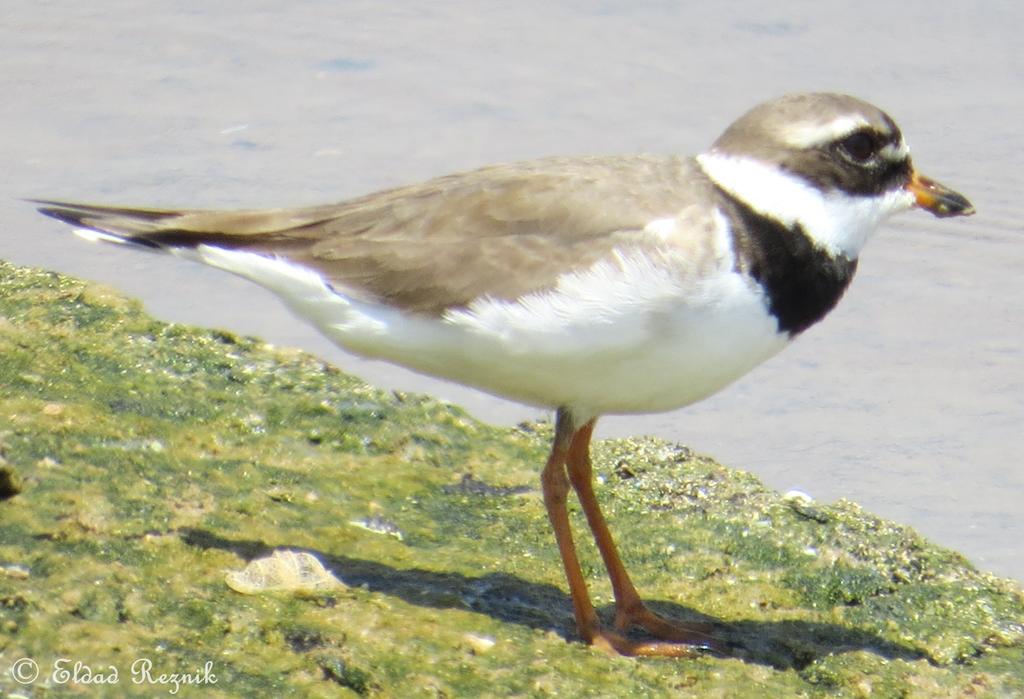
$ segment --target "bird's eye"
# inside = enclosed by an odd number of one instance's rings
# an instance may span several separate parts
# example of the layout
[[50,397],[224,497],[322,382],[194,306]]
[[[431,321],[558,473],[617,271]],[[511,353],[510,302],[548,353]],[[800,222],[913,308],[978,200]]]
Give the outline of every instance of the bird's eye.
[[861,163],[868,161],[877,153],[879,144],[874,135],[869,132],[861,130],[855,132],[839,141],[838,146],[849,158],[856,162]]

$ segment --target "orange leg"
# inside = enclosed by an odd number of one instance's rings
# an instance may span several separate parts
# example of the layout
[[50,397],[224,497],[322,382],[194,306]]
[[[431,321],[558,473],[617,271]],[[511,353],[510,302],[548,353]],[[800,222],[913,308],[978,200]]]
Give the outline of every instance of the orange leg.
[[567,466],[570,483],[576,492],[611,581],[616,606],[615,627],[620,632],[628,631],[632,625],[640,626],[657,638],[669,643],[632,643],[630,655],[693,655],[699,647],[724,653],[723,645],[710,635],[711,625],[696,623],[684,624],[667,620],[649,610],[640,597],[618,554],[617,548],[598,503],[593,489],[592,468],[589,452],[590,440],[596,420],[591,420],[575,432],[567,456]]
[[[555,438],[547,464],[542,474],[542,485],[545,503],[564,565],[579,632],[584,641],[606,651],[627,655],[683,657],[695,655],[701,647],[721,651],[720,644],[707,634],[707,628],[702,625],[683,626],[663,619],[647,609],[632,583],[618,555],[615,545],[596,500],[592,486],[589,444],[595,420],[577,428],[568,410],[560,409],[557,414]],[[615,631],[602,626],[592,605],[573,542],[566,501],[570,483],[576,491],[610,577],[616,602]],[[641,642],[627,638],[623,633],[633,624],[639,625],[663,641]]]
[[566,465],[568,450],[573,438],[573,427],[570,419],[563,419],[563,412],[559,411],[552,450],[541,477],[544,500],[564,566],[579,632],[586,642],[593,643],[595,629],[599,628],[600,622],[590,600],[574,545],[566,503],[569,486]]

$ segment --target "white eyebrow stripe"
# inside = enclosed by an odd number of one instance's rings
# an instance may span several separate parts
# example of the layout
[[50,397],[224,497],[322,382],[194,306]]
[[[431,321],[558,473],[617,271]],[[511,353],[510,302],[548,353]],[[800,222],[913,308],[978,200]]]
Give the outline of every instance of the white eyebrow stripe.
[[832,142],[844,136],[851,134],[859,129],[870,126],[868,122],[862,117],[841,116],[825,123],[799,123],[787,127],[782,134],[783,139],[787,144],[796,148],[807,148]]
[[897,145],[890,143],[883,147],[880,152],[882,157],[893,162],[899,162],[910,156],[910,150],[906,143],[901,139]]

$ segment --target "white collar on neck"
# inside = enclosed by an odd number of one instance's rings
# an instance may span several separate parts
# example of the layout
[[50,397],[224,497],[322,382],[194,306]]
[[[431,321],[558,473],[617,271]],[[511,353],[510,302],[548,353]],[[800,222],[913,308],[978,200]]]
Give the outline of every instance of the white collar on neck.
[[824,192],[796,176],[785,172],[768,163],[751,158],[710,151],[696,157],[700,167],[717,185],[761,214],[772,217],[789,228],[799,224],[815,244],[833,255],[841,254],[850,259],[856,259],[864,245],[882,221],[894,214],[914,207],[914,197],[908,190],[900,189],[873,196],[856,196],[837,191]]

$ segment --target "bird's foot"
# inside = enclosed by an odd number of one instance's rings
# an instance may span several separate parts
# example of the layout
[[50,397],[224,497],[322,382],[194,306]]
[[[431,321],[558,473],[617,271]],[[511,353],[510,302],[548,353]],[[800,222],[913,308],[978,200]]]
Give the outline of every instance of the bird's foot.
[[[630,656],[657,657],[697,657],[708,654],[725,656],[730,655],[727,644],[712,635],[713,626],[705,623],[682,623],[666,619],[649,610],[642,602],[620,609],[616,615],[614,630],[595,624],[592,628],[584,630],[583,636],[587,642],[607,652]],[[659,640],[655,641],[635,640],[625,634],[634,626],[639,626]]]
[[705,642],[697,643],[669,641],[648,641],[633,639],[619,632],[603,627],[598,627],[591,630],[587,639],[589,644],[611,655],[620,655],[634,657],[677,657],[693,658],[700,657],[708,652],[709,644]]

